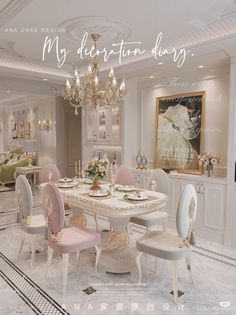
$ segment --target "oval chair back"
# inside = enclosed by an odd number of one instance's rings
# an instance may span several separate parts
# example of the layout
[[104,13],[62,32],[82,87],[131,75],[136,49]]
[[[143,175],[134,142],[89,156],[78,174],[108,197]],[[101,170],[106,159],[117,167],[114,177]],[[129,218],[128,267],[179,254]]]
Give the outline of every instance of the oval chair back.
[[130,186],[134,184],[134,181],[132,173],[130,169],[125,165],[122,165],[118,168],[117,173],[117,178],[116,183],[120,185],[126,185]]
[[46,165],[40,170],[39,175],[39,181],[40,185],[42,183],[49,182],[50,176],[51,174],[51,181],[56,181],[60,179],[61,177],[60,171],[59,171],[58,167],[54,164],[50,164]]
[[16,180],[16,184],[15,188],[16,194],[16,201],[17,207],[19,214],[19,220],[25,219],[30,216],[32,211],[33,203],[32,191],[29,183],[25,175],[19,175]]
[[48,223],[48,229],[50,234],[55,235],[57,234],[63,229],[64,225],[64,218],[65,214],[64,205],[61,195],[58,189],[55,184],[51,183],[49,183],[44,187],[43,191],[42,200],[42,205],[46,222]]
[[189,184],[184,188],[184,189],[180,198],[177,211],[176,222],[177,231],[179,236],[180,237],[184,239],[189,239],[191,235],[190,235],[194,226],[195,221],[196,217],[197,207],[197,194],[195,189],[193,185]]
[[152,175],[149,181],[149,188],[158,192],[160,192],[168,196],[169,196],[170,188],[170,181],[168,176],[165,171],[161,169],[157,169]]

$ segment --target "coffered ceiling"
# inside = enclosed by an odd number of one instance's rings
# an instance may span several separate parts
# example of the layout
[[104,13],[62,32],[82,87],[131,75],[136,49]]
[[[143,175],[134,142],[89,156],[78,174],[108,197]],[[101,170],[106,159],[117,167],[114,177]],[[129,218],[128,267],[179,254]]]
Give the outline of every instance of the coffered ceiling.
[[[72,66],[77,64],[83,74],[89,61],[85,58],[81,60],[76,53],[85,31],[90,33],[97,32],[101,34],[101,40],[97,47],[110,49],[112,44],[124,40],[131,42],[140,42],[138,46],[148,51],[141,56],[125,58],[120,66],[117,56],[113,57],[106,63],[101,62],[101,68],[105,70],[112,64],[120,75],[125,73],[127,77],[140,77],[142,81],[150,74],[154,72],[160,77],[164,75],[175,75],[185,71],[190,72],[203,62],[207,68],[227,65],[228,57],[235,54],[236,40],[236,3],[232,0],[203,0],[199,1],[193,0],[151,0],[147,1],[141,0],[101,0],[97,1],[89,0],[0,0],[0,70],[2,75],[12,77],[21,77],[41,81],[45,79],[56,84],[62,82],[71,72]],[[182,69],[178,69],[170,56],[161,58],[162,65],[149,54],[154,45],[159,32],[163,33],[161,47],[170,49],[174,47],[185,47],[192,51]],[[58,35],[60,48],[65,48],[71,51],[63,67],[59,69],[56,64],[56,55],[54,50],[46,56],[45,62],[42,62],[42,52],[45,36],[53,38]],[[91,47],[91,43],[87,43],[87,47]]]

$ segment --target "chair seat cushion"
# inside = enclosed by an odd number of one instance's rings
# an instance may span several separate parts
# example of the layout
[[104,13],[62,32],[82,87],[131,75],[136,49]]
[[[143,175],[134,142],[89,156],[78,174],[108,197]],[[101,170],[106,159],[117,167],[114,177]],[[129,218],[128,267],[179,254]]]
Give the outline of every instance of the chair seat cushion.
[[137,224],[142,226],[149,227],[160,225],[168,221],[168,213],[164,211],[156,211],[150,213],[135,217],[131,217],[130,222]]
[[48,246],[52,248],[56,251],[62,253],[71,253],[75,252],[92,247],[100,243],[100,234],[92,230],[85,228],[79,228],[71,227],[69,228],[64,229],[58,234],[57,239],[57,241],[49,240],[48,242]]
[[21,221],[20,228],[27,233],[32,234],[43,234],[45,233],[46,225],[45,219],[43,215],[39,214],[40,215],[34,215],[30,216],[28,223],[27,225],[25,222]]
[[182,258],[191,250],[191,246],[186,246],[180,247],[181,244],[183,244],[183,240],[177,236],[159,231],[152,231],[148,235],[141,238],[136,242],[136,246],[138,251],[146,253],[163,259],[172,260],[177,260]]

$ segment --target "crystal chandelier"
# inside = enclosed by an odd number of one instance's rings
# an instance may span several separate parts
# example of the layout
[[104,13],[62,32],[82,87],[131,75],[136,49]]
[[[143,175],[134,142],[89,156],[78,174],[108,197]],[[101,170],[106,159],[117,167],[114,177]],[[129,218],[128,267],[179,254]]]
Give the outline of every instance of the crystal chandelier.
[[[68,100],[70,104],[75,108],[75,114],[78,115],[78,108],[83,107],[90,106],[95,108],[98,107],[119,106],[123,100],[124,96],[127,92],[125,88],[125,84],[124,79],[118,87],[117,80],[111,67],[109,75],[105,83],[99,83],[99,62],[96,55],[91,62],[88,67],[88,72],[83,77],[83,82],[76,67],[72,80],[67,79],[66,83],[66,87],[64,91],[64,98]],[[94,49],[96,52],[97,46],[97,42],[101,35],[98,34],[92,34],[91,36],[94,43]]]

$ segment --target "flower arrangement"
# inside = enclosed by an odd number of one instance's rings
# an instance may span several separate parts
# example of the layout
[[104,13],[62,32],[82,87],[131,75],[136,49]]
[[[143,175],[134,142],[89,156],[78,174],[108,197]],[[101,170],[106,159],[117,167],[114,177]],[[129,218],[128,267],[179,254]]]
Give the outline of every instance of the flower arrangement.
[[94,158],[88,162],[84,170],[85,174],[89,177],[97,181],[100,180],[104,179],[105,175],[106,177],[108,173],[109,160],[104,158]]
[[221,162],[221,158],[222,157],[211,154],[204,153],[203,155],[199,155],[198,160],[199,158],[199,165],[201,166],[205,166],[206,168],[206,173],[209,178],[213,173],[213,165],[215,165]]

